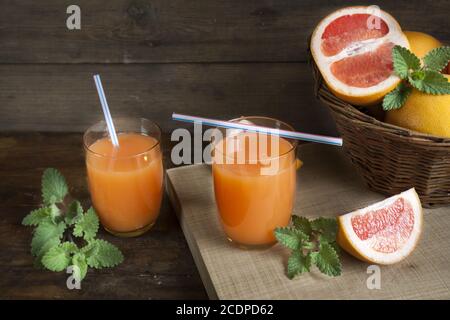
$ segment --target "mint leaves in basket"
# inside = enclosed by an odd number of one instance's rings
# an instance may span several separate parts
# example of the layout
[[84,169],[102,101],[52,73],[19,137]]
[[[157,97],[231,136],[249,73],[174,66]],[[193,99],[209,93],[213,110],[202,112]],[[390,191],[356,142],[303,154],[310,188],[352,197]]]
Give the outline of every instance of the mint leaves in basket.
[[450,83],[444,75],[440,73],[447,65],[450,60],[450,46],[445,46],[431,50],[421,61],[416,55],[406,48],[397,45],[393,47],[392,55],[393,59],[394,71],[403,81],[392,91],[385,96],[383,102],[383,109],[387,111],[401,108],[408,98],[414,88],[422,92],[433,95],[437,95],[450,94]]
[[291,254],[288,260],[287,275],[291,280],[296,276],[306,272],[310,272],[311,267],[314,265],[323,273],[329,276],[340,276],[342,267],[339,257],[339,247],[336,242],[336,238],[338,226],[335,218],[318,218],[314,220],[308,220],[306,217],[292,216],[292,226],[281,228],[276,228],[274,232],[276,238],[280,244],[292,250]]
[[91,206],[85,213],[79,201],[74,200],[67,204],[68,188],[64,177],[55,169],[50,168],[45,170],[42,179],[42,195],[43,203],[40,208],[32,211],[23,219],[22,224],[26,226],[36,226],[31,243],[31,252],[35,259],[35,265],[56,272],[62,271],[71,266],[76,266],[78,271],[74,273],[74,277],[82,280],[86,275],[88,267],[97,268],[113,267],[123,262],[123,255],[119,249],[107,241],[96,238],[99,225],[99,221],[95,211]]

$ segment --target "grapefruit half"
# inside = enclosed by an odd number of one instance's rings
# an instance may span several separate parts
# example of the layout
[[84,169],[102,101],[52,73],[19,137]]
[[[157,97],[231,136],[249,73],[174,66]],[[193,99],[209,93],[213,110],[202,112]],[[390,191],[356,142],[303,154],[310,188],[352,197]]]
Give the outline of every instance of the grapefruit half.
[[353,104],[367,106],[380,102],[383,97],[397,86],[400,80],[393,72],[392,49],[395,45],[400,45],[409,49],[409,43],[396,20],[389,14],[381,10],[374,11],[373,7],[358,6],[344,8],[334,12],[323,19],[316,28],[313,33],[310,46],[312,55],[325,81],[332,92],[343,100]]
[[342,248],[357,258],[370,263],[383,264],[392,264],[398,262],[408,256],[414,249],[419,240],[423,224],[422,207],[418,196],[414,188],[362,209],[349,213],[338,218],[338,223],[339,227],[337,241]]

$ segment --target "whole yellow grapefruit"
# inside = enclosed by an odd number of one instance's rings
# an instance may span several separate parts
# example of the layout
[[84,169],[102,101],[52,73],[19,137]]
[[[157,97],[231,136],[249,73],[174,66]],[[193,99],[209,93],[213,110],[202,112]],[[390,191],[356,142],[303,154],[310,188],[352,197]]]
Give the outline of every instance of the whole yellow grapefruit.
[[[400,109],[388,111],[386,114],[386,122],[423,133],[450,138],[450,95],[430,95],[413,89],[413,91],[405,103]],[[444,75],[449,80],[450,82],[450,75]]]
[[404,33],[408,39],[410,46],[410,50],[416,55],[420,58],[422,58],[431,50],[442,46],[443,44],[438,40],[432,36],[421,32],[409,31],[404,31]]

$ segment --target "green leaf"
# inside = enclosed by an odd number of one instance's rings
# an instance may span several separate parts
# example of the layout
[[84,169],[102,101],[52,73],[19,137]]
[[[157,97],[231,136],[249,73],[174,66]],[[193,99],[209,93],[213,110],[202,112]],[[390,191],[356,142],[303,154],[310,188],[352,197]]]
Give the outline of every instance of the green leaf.
[[50,220],[50,208],[46,207],[44,207],[31,211],[27,216],[26,215],[22,221],[22,225],[29,226],[36,226],[42,222],[46,221],[49,222]]
[[94,209],[91,207],[86,213],[81,216],[76,220],[74,229],[73,234],[78,237],[82,237],[86,240],[92,239],[96,236],[99,226],[99,220],[96,214]]
[[309,237],[301,231],[294,228],[289,227],[286,227],[282,228],[276,228],[274,232],[275,236],[280,243],[285,246],[293,250],[297,250],[297,249],[301,248],[303,241],[307,241]]
[[338,244],[336,243],[338,242],[329,242],[331,243],[328,243],[335,251],[339,256],[341,250]]
[[295,228],[301,231],[305,234],[309,236],[311,235],[312,230],[311,225],[308,219],[304,217],[293,215],[292,218],[293,224]]
[[52,271],[58,272],[63,270],[67,268],[71,259],[70,256],[70,251],[66,250],[68,246],[64,243],[53,247],[48,250],[42,259],[42,263],[44,267]]
[[57,169],[49,168],[44,171],[42,178],[42,196],[43,200],[46,205],[50,205],[58,202],[62,202],[64,198],[68,192],[68,188],[65,179]]
[[115,266],[119,264],[123,261],[123,255],[117,247],[106,241],[101,239],[95,239],[90,242],[87,246],[82,249],[82,253],[86,255],[88,265],[94,268],[111,267]]
[[401,108],[404,104],[411,93],[412,92],[412,88],[404,83],[402,82],[392,91],[385,96],[383,100],[383,110],[386,111],[397,109]]
[[57,246],[61,243],[59,238],[57,236],[46,241],[38,251],[36,255],[36,257],[34,261],[34,266],[38,268],[44,268],[44,266],[42,263],[42,259],[43,257],[48,251],[50,249],[53,247]]
[[68,225],[72,225],[81,217],[83,213],[83,209],[79,201],[76,200],[72,202],[71,203],[68,208],[65,217],[65,221]]
[[58,219],[61,215],[61,210],[54,204],[53,204],[49,206],[50,212],[50,216],[52,221],[55,223],[60,222],[58,221],[62,219]]
[[51,241],[53,244],[61,239],[67,225],[63,221],[57,224],[47,221],[43,221],[45,222],[40,223],[35,230],[31,244],[31,251],[33,255],[38,256],[43,254],[44,249],[49,250],[47,242]]
[[428,53],[423,59],[424,64],[427,69],[438,72],[442,71],[447,65],[450,61],[450,46],[442,46],[444,47],[436,48],[434,49],[429,52]]
[[292,279],[297,275],[305,272],[309,272],[310,270],[311,262],[311,258],[309,254],[305,255],[304,255],[299,251],[294,251],[291,255],[288,260],[288,263],[287,274],[290,279]]
[[331,242],[336,241],[336,237],[338,228],[336,219],[334,218],[325,218],[321,217],[316,219],[311,222],[311,226],[313,230],[321,233],[321,236],[329,242]]
[[78,252],[78,248],[76,244],[75,243],[70,241],[67,241],[60,244],[61,248],[68,254],[73,254]]
[[[80,271],[79,277],[81,278],[77,279],[80,281],[84,279],[87,273],[87,269],[88,267],[86,259],[86,256],[82,253],[76,253],[72,258],[72,265],[79,268],[79,273]],[[75,275],[77,275],[76,272]]]
[[450,83],[445,76],[438,72],[429,70],[422,70],[424,71],[416,72],[412,73],[409,79],[410,84],[419,91],[434,95],[446,94],[450,94]]
[[319,252],[312,252],[311,255],[312,262],[316,265],[321,272],[329,276],[338,276],[341,274],[342,268],[339,258],[336,252],[332,246],[327,243],[321,243]]
[[396,45],[392,51],[392,55],[394,68],[394,72],[402,79],[407,79],[411,70],[418,70],[421,68],[421,64],[420,59],[411,52],[411,51],[406,48]]

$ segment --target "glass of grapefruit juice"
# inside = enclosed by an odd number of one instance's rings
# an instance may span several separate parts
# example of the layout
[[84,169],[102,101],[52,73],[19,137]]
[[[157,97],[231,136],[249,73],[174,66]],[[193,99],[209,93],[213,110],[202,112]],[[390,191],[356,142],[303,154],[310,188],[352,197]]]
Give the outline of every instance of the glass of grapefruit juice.
[[158,125],[146,119],[118,118],[114,120],[120,147],[114,147],[109,137],[105,121],[101,121],[89,128],[83,136],[88,182],[92,202],[102,224],[107,231],[117,236],[128,237],[137,236],[143,234],[153,226],[159,214],[163,191],[163,168],[161,148],[160,144],[161,138],[161,131]]
[[[293,208],[296,188],[296,153],[297,141],[276,136],[247,131],[218,129],[221,133],[222,139],[213,143],[212,164],[214,191],[221,223],[229,241],[241,247],[252,248],[269,247],[276,242],[273,232],[276,227],[283,227],[289,224]],[[285,123],[274,119],[263,117],[243,117],[232,121],[246,121],[255,125],[286,130],[294,131],[292,127]]]

